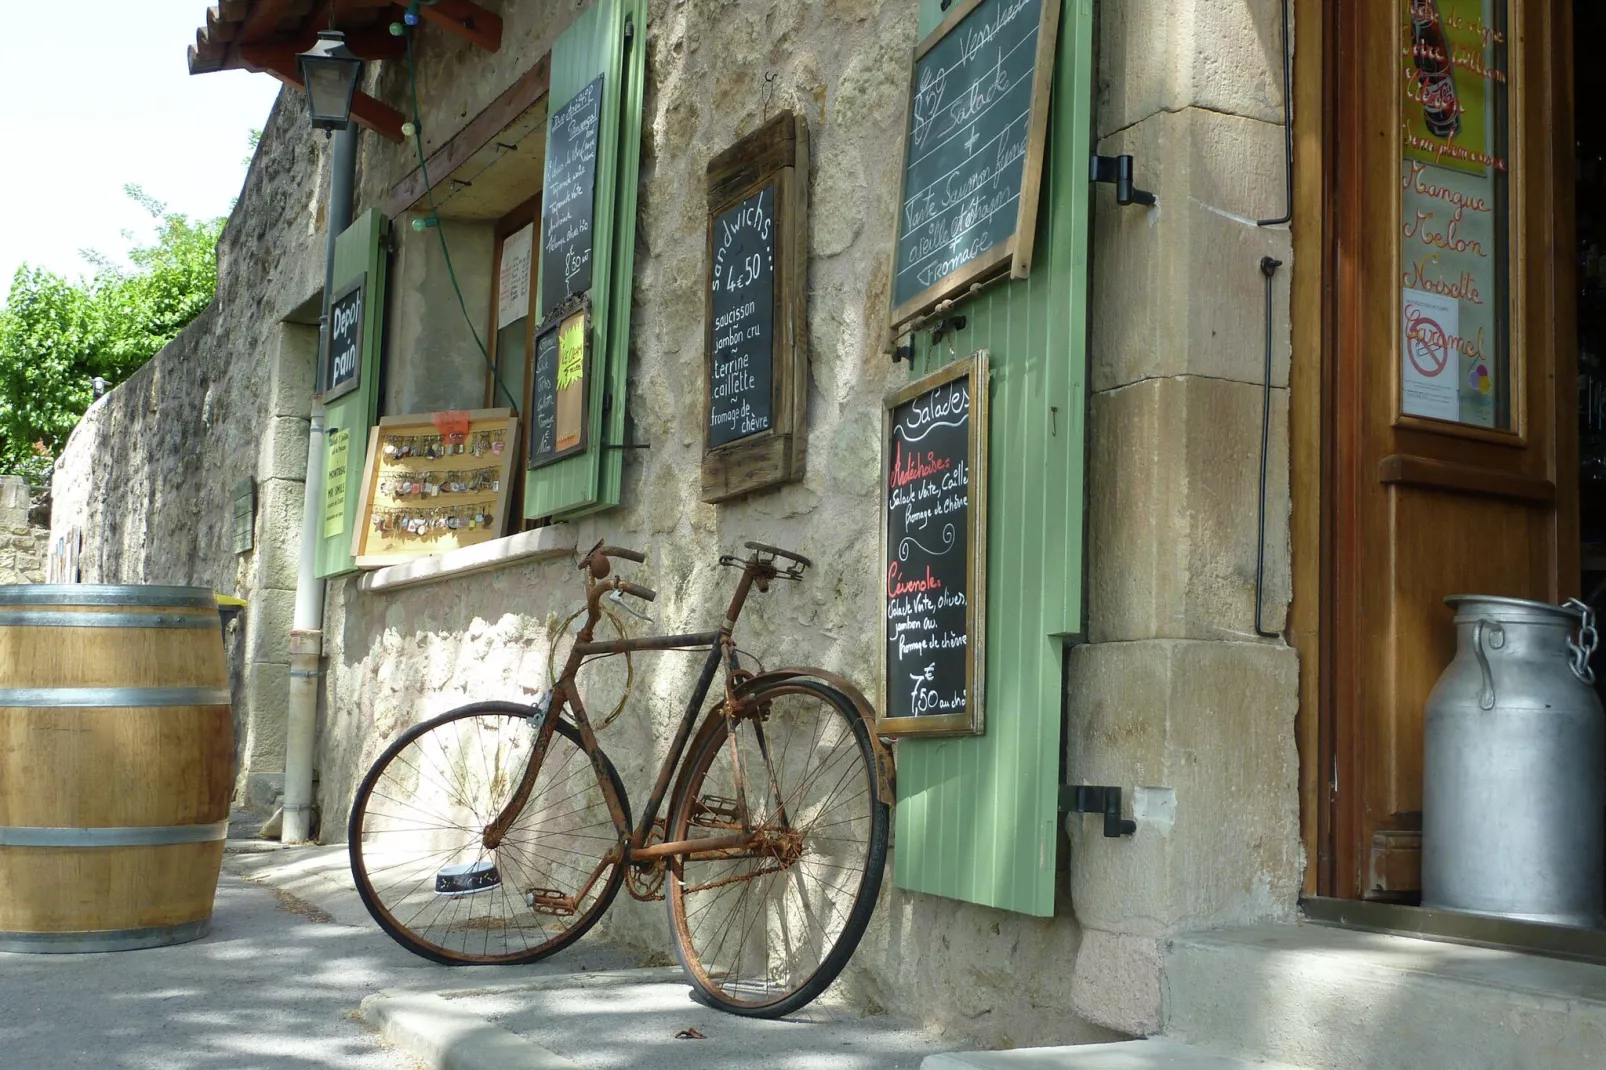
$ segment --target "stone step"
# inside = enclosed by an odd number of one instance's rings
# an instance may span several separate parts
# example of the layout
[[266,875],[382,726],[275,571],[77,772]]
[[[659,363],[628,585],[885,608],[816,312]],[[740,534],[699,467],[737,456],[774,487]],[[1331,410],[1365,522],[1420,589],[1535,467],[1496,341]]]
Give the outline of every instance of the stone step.
[[1536,1070],[1597,1070],[1606,1064],[1606,967],[1520,953],[1300,923],[1179,936],[1171,944],[1164,967],[1163,1031],[1167,1038],[1213,1051],[1235,1052],[1321,1070],[1463,1070],[1532,1068]]
[[1207,1053],[1193,1047],[1161,1039],[1152,1039],[1114,1043],[1022,1049],[1006,1051],[938,1054],[926,1057],[921,1064],[921,1070],[1298,1070],[1292,1067],[1247,1061],[1234,1057]]

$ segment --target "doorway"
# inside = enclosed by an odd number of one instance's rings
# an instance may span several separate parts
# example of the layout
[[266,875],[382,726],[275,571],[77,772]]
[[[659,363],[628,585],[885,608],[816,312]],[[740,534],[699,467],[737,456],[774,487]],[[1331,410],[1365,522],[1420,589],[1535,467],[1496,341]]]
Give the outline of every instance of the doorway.
[[[1600,431],[1582,444],[1599,455],[1589,520],[1581,512],[1580,427],[1573,252],[1585,235],[1573,222],[1573,0],[1345,0],[1326,6],[1323,81],[1323,352],[1320,514],[1321,694],[1305,804],[1318,806],[1320,821],[1307,823],[1320,862],[1314,883],[1318,896],[1411,905],[1420,901],[1423,710],[1430,690],[1456,648],[1448,595],[1482,593],[1559,602],[1580,593],[1583,564],[1606,564],[1606,409],[1606,314],[1598,328]],[[1606,293],[1606,201],[1593,228],[1601,292]],[[1578,41],[1601,16],[1580,0]],[[1588,560],[1580,533],[1598,532],[1598,560]],[[1606,193],[1606,161],[1595,188]]]

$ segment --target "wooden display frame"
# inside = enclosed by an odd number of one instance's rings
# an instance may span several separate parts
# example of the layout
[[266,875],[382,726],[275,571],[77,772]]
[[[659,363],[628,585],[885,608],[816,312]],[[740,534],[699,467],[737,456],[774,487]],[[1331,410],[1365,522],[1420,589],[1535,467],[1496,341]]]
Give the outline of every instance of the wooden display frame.
[[[439,413],[383,417],[370,431],[352,541],[352,553],[358,568],[371,569],[499,539],[508,528],[514,460],[520,450],[518,419],[506,408],[472,410],[458,415],[467,417],[466,445],[471,447],[476,435],[501,433],[504,446],[500,455],[489,453],[477,457],[470,451],[433,458],[418,456],[396,459],[384,458],[381,444],[384,439],[440,436],[436,418],[448,415]],[[486,503],[494,501],[491,525],[444,530],[419,536],[375,529],[373,518],[377,510],[405,512],[411,508],[425,514]],[[442,474],[467,469],[483,469],[496,468],[496,489],[482,492],[443,493],[430,497],[398,497],[378,488],[405,472]]]
[[1012,278],[1028,278],[1034,249],[1047,133],[1047,122],[1054,77],[1061,4],[1058,0],[1042,0],[1040,13],[1026,147],[1016,225],[1011,237],[992,246],[901,304],[896,303],[898,259],[897,250],[903,229],[902,216],[908,167],[909,133],[913,123],[919,62],[976,9],[990,0],[965,0],[949,11],[937,28],[916,46],[910,62],[908,101],[899,156],[898,191],[889,300],[893,301],[889,326],[889,341],[913,328],[909,326],[946,300],[960,298],[974,286],[989,281],[1007,268]]
[[[990,411],[989,403],[990,357],[988,350],[977,351],[884,396],[881,435],[882,498],[879,507],[880,616],[878,657],[879,675],[877,734],[891,736],[931,736],[982,735],[985,730],[986,676],[988,476]],[[967,710],[961,714],[888,717],[884,712],[890,709],[887,663],[888,617],[885,608],[887,601],[888,522],[885,496],[891,467],[892,413],[900,406],[928,391],[967,378],[970,397],[968,448],[969,452],[966,561],[966,625],[967,647],[966,682]]]
[[[704,450],[701,472],[701,501],[715,504],[770,486],[801,480],[805,471],[808,366],[807,311],[808,181],[810,162],[809,128],[805,118],[786,110],[711,160],[707,168],[708,215],[705,284],[704,406],[702,411]],[[776,190],[774,287],[771,362],[771,423],[769,429],[716,446],[709,445],[715,332],[713,295],[716,221],[726,212],[772,183]]]

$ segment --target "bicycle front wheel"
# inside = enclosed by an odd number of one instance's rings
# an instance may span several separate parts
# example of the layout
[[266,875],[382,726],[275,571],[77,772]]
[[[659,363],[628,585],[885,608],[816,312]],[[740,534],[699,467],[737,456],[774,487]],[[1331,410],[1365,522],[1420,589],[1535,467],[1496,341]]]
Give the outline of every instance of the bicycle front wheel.
[[615,896],[624,876],[618,858],[629,812],[617,823],[608,807],[599,776],[606,775],[622,807],[628,807],[622,783],[605,755],[595,765],[583,750],[577,729],[559,720],[526,803],[495,847],[487,847],[487,830],[509,804],[528,768],[541,719],[535,708],[503,701],[467,705],[409,729],[383,752],[358,788],[349,820],[348,841],[356,888],[379,926],[413,953],[443,964],[510,964],[534,961],[573,943],[599,919]]
[[868,923],[881,884],[888,838],[888,805],[879,792],[868,726],[850,701],[836,689],[809,681],[797,681],[760,691],[750,712],[734,722],[735,751],[722,713],[702,734],[673,807],[667,839],[727,838],[742,832],[744,806],[757,837],[752,847],[692,852],[669,859],[666,899],[677,955],[703,1001],[730,1012],[753,1017],[779,1017],[805,1006],[826,989],[846,965]]

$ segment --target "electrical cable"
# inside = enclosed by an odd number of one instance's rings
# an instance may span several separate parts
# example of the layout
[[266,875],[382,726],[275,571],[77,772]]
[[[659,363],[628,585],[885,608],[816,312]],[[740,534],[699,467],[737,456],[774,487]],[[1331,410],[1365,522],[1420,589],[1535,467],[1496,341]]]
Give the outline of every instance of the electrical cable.
[[467,310],[466,303],[453,267],[442,224],[433,195],[433,187],[428,174],[424,151],[422,147],[421,126],[418,104],[411,24],[403,24],[403,35],[405,42],[414,141],[433,225],[438,235],[447,271],[463,317],[490,372],[494,381],[506,398],[515,416],[520,414],[520,406],[503,380]]

